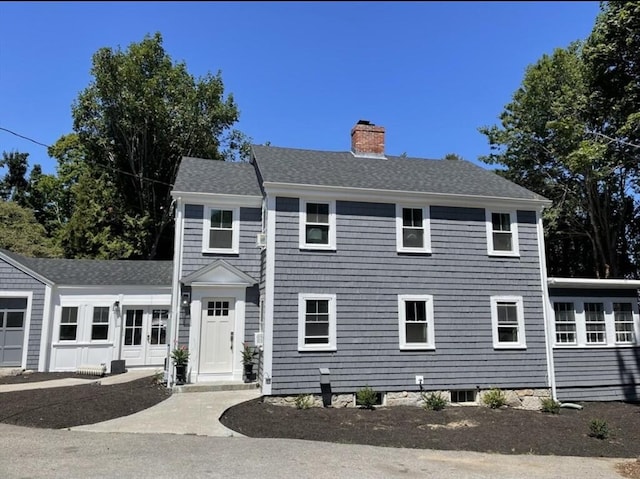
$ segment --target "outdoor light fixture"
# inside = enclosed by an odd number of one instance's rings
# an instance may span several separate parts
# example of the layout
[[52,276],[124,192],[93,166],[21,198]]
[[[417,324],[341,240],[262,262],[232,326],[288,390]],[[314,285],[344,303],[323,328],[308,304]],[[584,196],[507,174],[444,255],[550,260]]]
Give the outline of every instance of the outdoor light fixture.
[[185,309],[189,307],[190,303],[190,295],[188,292],[184,292],[182,293],[182,297],[181,306]]
[[115,301],[112,308],[114,313],[117,314],[119,314],[120,308],[120,303],[119,301]]

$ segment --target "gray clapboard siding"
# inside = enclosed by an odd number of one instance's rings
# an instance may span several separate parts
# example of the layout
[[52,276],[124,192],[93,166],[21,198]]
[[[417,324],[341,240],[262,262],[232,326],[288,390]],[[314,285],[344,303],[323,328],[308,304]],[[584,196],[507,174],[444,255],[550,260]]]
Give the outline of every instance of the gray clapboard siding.
[[[261,280],[262,251],[256,245],[256,235],[261,232],[262,213],[260,208],[240,208],[240,222],[239,255],[202,253],[203,221],[204,205],[185,204],[184,233],[182,252],[182,269],[181,276],[183,277],[205,266],[218,259],[222,259],[237,268],[249,275],[257,281]],[[258,330],[259,322],[259,284],[252,287],[247,288],[245,311],[245,329],[244,333],[245,341],[253,344],[254,332]]]
[[623,386],[608,386],[565,388],[558,388],[557,393],[558,399],[565,402],[572,401],[621,401],[636,402],[640,401],[640,384],[630,384]]
[[44,284],[29,275],[0,259],[0,289],[3,290],[33,292],[31,308],[31,317],[25,319],[30,322],[30,327],[28,343],[27,361],[26,368],[37,370],[40,350],[40,343],[42,330],[45,288]]
[[[630,389],[637,389],[640,393],[640,347],[621,347],[617,348],[554,348],[554,360],[559,397],[567,399],[590,398],[586,395],[586,391],[594,391],[594,397],[588,400],[627,400]],[[610,391],[603,395],[596,390],[599,388]],[[608,399],[598,399],[602,396]]]
[[[319,391],[319,367],[330,368],[332,389],[336,392],[353,392],[367,384],[387,391],[416,390],[415,375],[424,375],[424,387],[431,389],[492,387],[547,387],[542,301],[535,212],[518,212],[520,258],[488,257],[484,209],[431,206],[431,232],[432,254],[403,254],[396,251],[395,204],[355,202],[336,202],[337,251],[300,251],[299,246],[298,199],[279,197],[277,201],[274,329],[272,390],[275,395]],[[337,294],[337,352],[297,352],[299,292]],[[398,294],[429,294],[434,296],[435,331],[435,351],[399,351]],[[489,296],[505,294],[523,296],[527,350],[493,350]]]

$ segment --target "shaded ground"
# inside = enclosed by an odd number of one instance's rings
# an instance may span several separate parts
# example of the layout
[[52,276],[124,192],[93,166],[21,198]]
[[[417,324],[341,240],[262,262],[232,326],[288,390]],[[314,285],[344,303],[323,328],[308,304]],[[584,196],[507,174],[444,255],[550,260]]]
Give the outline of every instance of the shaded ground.
[[[0,422],[22,426],[45,428],[63,428],[100,422],[131,414],[150,407],[171,396],[171,390],[157,383],[149,376],[134,381],[111,385],[90,384],[67,387],[40,389],[0,393]],[[59,379],[59,375],[50,379]],[[34,382],[33,378],[28,381]]]
[[[617,402],[595,403],[582,403],[584,410],[561,409],[559,414],[554,414],[506,408],[495,410],[478,406],[448,407],[441,411],[428,411],[418,407],[380,407],[373,411],[354,408],[315,408],[300,410],[293,407],[268,405],[260,399],[233,406],[222,415],[221,422],[227,427],[250,437],[276,437],[395,447],[474,451],[507,454],[526,454],[632,458],[640,456],[640,405]],[[590,424],[594,418],[606,421],[609,431],[608,439],[599,439],[589,436]]]

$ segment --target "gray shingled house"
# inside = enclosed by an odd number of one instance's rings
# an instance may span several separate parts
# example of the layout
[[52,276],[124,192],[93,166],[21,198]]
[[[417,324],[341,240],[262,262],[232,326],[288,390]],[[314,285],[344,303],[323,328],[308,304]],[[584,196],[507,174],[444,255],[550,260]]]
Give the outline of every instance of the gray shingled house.
[[124,359],[127,366],[163,367],[167,352],[166,332],[170,306],[172,261],[111,261],[29,258],[0,249],[0,366],[45,371],[76,371],[83,368],[96,368],[103,365],[109,373],[112,361]]
[[[634,294],[640,282],[614,281],[603,291],[595,280],[580,292],[588,299],[551,302],[547,283],[541,213],[550,201],[467,161],[412,159],[384,154],[384,128],[360,121],[351,131],[352,150],[336,153],[254,145],[250,163],[224,163],[184,157],[173,192],[177,207],[172,310],[179,314],[171,339],[189,345],[192,354],[189,369],[191,382],[241,381],[243,342],[260,347],[258,383],[265,395],[286,396],[321,392],[321,383],[347,401],[366,384],[383,393],[389,403],[401,401],[420,389],[444,391],[455,402],[475,401],[479,392],[495,387],[508,390],[524,404],[550,392],[561,398],[626,398],[637,386],[640,376],[638,356],[638,304]],[[555,279],[554,297],[571,296],[578,286]],[[614,362],[622,356],[626,373],[621,375]],[[608,365],[604,373],[593,359],[594,355]]]
[[[175,203],[174,262],[57,260],[31,259],[0,250],[0,365],[64,372],[124,359],[127,367],[162,367],[173,345],[189,345],[188,377],[192,383],[243,382],[242,352],[247,344],[259,348],[257,383],[265,396],[291,396],[312,393],[342,404],[353,403],[354,393],[367,384],[377,390],[388,404],[416,402],[419,391],[442,391],[454,402],[472,402],[493,386],[508,391],[512,401],[531,408],[548,393],[562,400],[638,400],[640,378],[640,334],[637,293],[640,281],[547,278],[541,213],[550,201],[467,161],[417,159],[385,155],[385,128],[361,121],[351,131],[351,151],[333,152],[254,146],[250,163],[231,163],[184,157],[172,193]],[[174,369],[168,360],[167,377],[174,384]]]

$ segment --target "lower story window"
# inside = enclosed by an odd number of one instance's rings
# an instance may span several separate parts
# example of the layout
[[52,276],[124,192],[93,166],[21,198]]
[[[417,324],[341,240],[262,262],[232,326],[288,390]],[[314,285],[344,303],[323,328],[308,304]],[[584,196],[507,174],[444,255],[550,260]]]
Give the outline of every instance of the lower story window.
[[634,326],[632,304],[630,303],[624,303],[614,302],[613,307],[616,339],[616,343],[621,344],[630,344],[634,343]]
[[476,390],[450,390],[451,398],[451,403],[472,403],[476,402]]
[[516,296],[495,296],[491,298],[491,311],[493,335],[493,342],[494,348],[526,348],[523,312],[522,297]]
[[109,307],[94,307],[93,310],[92,335],[91,338],[93,340],[104,340],[108,339],[109,321]]
[[62,307],[59,336],[59,340],[64,341],[76,341],[77,331],[78,307]]
[[298,345],[298,350],[336,350],[336,296],[329,294],[311,294],[301,293],[299,296],[299,322]]
[[605,321],[603,303],[597,302],[584,302],[586,337],[586,342],[590,344],[606,344],[606,325]]
[[435,347],[434,335],[433,298],[431,295],[398,295],[399,321],[399,333],[400,349],[431,349]]

